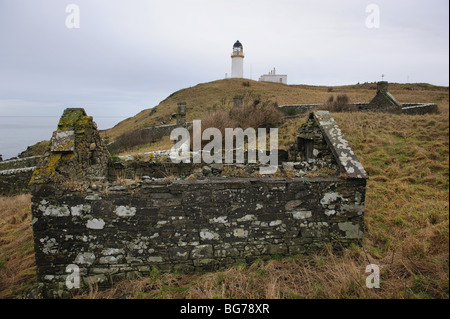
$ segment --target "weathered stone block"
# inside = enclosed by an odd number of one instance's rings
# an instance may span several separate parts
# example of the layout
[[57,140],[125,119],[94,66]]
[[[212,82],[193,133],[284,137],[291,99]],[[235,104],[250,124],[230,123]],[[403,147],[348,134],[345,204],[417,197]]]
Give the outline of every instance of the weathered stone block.
[[279,245],[274,244],[270,244],[266,246],[263,252],[264,254],[275,255],[286,255],[288,252],[288,248],[286,245],[282,244],[277,244]]
[[195,259],[202,258],[209,258],[213,257],[213,249],[212,245],[199,245],[195,247],[194,247],[191,252],[191,257]]
[[55,131],[51,140],[51,151],[54,152],[73,152],[75,147],[75,132],[72,130],[67,130],[65,131]]

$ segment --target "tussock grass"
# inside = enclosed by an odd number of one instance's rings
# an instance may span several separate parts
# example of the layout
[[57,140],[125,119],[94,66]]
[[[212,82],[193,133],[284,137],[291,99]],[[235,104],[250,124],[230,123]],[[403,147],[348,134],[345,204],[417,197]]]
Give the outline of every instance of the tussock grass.
[[14,196],[10,198],[6,197],[0,197],[0,298],[8,298],[20,296],[24,292],[30,289],[36,281],[35,270],[34,250],[31,225],[30,194]]

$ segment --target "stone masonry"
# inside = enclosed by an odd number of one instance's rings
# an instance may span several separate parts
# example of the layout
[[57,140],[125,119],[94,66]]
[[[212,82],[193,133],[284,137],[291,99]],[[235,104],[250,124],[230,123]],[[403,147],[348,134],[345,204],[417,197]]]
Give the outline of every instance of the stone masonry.
[[388,82],[384,81],[377,82],[377,91],[376,95],[369,103],[366,110],[384,112],[400,114],[402,113],[402,106],[392,95],[388,90]]
[[28,185],[33,172],[41,157],[42,156],[34,156],[21,159],[9,160],[4,161],[0,161],[0,196],[10,196],[29,192],[29,187]]
[[[336,124],[327,112],[315,112],[310,115],[307,129],[301,128],[299,133],[308,144],[307,148],[298,146],[295,160],[307,162],[310,166],[333,163],[335,169],[326,177],[277,177],[273,176],[227,177],[207,174],[198,179],[158,178],[151,176],[138,176],[132,180],[121,180],[112,167],[107,150],[98,139],[95,125],[82,109],[65,110],[57,131],[74,133],[54,134],[53,144],[35,171],[31,182],[33,226],[38,282],[46,297],[70,297],[72,289],[87,287],[90,282],[105,288],[118,280],[149,274],[154,267],[164,271],[190,272],[215,270],[241,262],[251,262],[256,259],[307,253],[320,250],[326,242],[336,249],[360,243],[363,234],[365,190],[367,176]],[[310,142],[307,131],[314,133]]]
[[[388,82],[384,81],[377,82],[377,92],[374,98],[369,103],[365,102],[349,103],[350,106],[354,106],[356,110],[362,111],[381,112],[397,114],[419,115],[428,114],[434,114],[438,113],[438,108],[436,103],[399,103],[388,90]],[[321,104],[301,104],[297,105],[282,105],[278,107],[285,115],[289,116],[302,115],[315,109],[319,109],[324,106]]]

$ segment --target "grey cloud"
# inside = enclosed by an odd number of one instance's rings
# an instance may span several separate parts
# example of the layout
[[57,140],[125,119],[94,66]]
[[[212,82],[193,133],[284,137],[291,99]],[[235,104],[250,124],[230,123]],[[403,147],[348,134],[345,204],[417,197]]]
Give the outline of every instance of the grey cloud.
[[[408,76],[415,81],[448,86],[448,3],[444,1],[376,1],[380,8],[381,28],[374,30],[365,28],[366,8],[369,1],[252,1],[170,1],[73,0],[81,9],[81,29],[66,29],[65,24],[67,2],[43,0],[36,1],[3,0],[0,5],[0,98],[3,102],[14,100],[35,101],[44,114],[46,107],[53,113],[55,106],[72,104],[91,105],[95,114],[116,114],[133,116],[140,107],[151,107],[176,90],[203,82],[219,79],[230,72],[230,53],[232,44],[237,38],[243,43],[246,54],[244,76],[255,79],[273,67],[288,75],[288,83],[336,85],[378,80],[383,72],[391,82],[405,82]],[[8,114],[18,109],[11,106]],[[6,112],[7,107],[3,106],[0,111]]]

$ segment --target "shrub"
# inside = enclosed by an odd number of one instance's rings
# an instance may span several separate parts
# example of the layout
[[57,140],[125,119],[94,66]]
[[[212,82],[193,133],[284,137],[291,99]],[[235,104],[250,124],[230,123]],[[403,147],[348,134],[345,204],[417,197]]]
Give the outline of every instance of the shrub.
[[336,100],[332,94],[321,108],[320,106],[319,109],[331,111],[329,112],[351,112],[358,111],[358,107],[355,105],[349,103],[350,101],[349,97],[345,94],[340,94],[339,96],[338,94]]
[[240,107],[236,107],[232,109],[229,113],[230,119],[236,123],[236,127],[240,127],[245,130],[247,128],[263,128],[276,127],[279,123],[283,116],[282,112],[277,109],[272,102],[268,101],[262,102],[259,100],[255,100],[251,103],[247,103]]
[[[229,112],[223,111],[218,111],[208,114],[201,118],[202,124],[202,134],[205,129],[214,127],[220,130],[223,140],[225,137],[225,128],[241,128],[244,130],[248,128],[253,128],[256,130],[259,128],[266,128],[277,127],[283,118],[283,114],[279,109],[275,107],[273,102],[267,101],[263,101],[258,97],[250,101],[244,101],[242,106],[232,108]],[[191,139],[191,149],[192,147],[192,136],[193,132],[191,127],[190,131]],[[210,141],[202,141],[202,146],[206,145]]]

